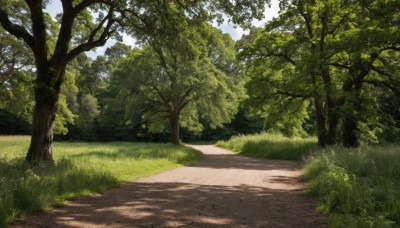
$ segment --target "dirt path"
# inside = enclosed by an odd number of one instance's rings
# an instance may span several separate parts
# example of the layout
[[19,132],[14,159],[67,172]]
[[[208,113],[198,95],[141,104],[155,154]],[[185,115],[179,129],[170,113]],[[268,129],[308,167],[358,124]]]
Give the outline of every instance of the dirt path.
[[28,217],[25,221],[20,221],[14,224],[15,227],[163,227],[185,226],[190,227],[327,227],[327,218],[314,212],[315,205],[313,201],[302,194],[303,184],[299,181],[301,176],[300,166],[298,162],[254,159],[235,155],[228,151],[209,145],[191,146],[205,153],[204,160],[194,165],[171,170],[149,177],[128,183],[116,189],[108,191],[102,195],[67,202],[65,207],[53,209],[49,212]]

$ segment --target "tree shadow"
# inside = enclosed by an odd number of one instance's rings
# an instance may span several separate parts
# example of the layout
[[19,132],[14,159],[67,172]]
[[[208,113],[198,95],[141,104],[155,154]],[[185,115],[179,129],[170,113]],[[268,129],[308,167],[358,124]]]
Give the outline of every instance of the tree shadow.
[[40,213],[30,217],[25,221],[19,221],[13,224],[13,227],[82,227],[87,226],[158,227],[184,226],[195,227],[328,227],[327,218],[314,212],[315,205],[310,199],[303,196],[299,190],[285,191],[244,185],[238,186],[201,185],[182,183],[146,183],[132,182],[107,192],[103,195],[80,199],[68,202],[67,207],[55,209],[49,213]]
[[312,149],[316,147],[316,142],[294,142],[284,141],[280,142],[264,140],[265,141],[259,141],[255,142],[253,141],[249,141],[245,142],[242,150],[239,154],[247,156],[262,158],[272,159],[293,160],[300,160],[302,157],[307,155]]
[[271,161],[271,160],[260,159],[242,156],[234,154],[220,154],[216,155],[206,154],[203,160],[191,166],[192,167],[208,168],[221,169],[228,169],[233,168],[231,169],[252,170],[283,170],[292,171],[301,169],[299,162],[295,161],[275,160]]

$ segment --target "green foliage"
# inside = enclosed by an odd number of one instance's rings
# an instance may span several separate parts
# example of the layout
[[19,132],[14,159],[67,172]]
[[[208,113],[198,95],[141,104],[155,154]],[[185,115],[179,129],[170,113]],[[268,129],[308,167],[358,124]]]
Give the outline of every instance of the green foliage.
[[261,158],[268,159],[297,160],[299,160],[303,157],[308,155],[312,150],[316,148],[316,138],[302,138],[298,137],[288,138],[282,135],[277,134],[261,133],[262,134],[235,136],[229,140],[225,141],[218,141],[216,145],[221,147],[235,151],[242,155]]
[[[281,1],[281,13],[279,17],[267,23],[264,29],[256,29],[239,43],[239,55],[247,66],[246,73],[248,77],[247,88],[249,95],[249,104],[261,115],[271,115],[276,118],[275,112],[281,112],[285,119],[292,117],[295,121],[285,123],[284,129],[294,128],[301,130],[299,122],[304,122],[308,117],[307,113],[294,115],[285,110],[292,110],[305,102],[313,105],[312,111],[316,116],[315,120],[320,145],[342,143],[346,146],[357,146],[359,140],[370,141],[378,141],[377,136],[380,131],[382,122],[379,118],[385,118],[386,114],[380,110],[380,105],[377,98],[386,96],[387,90],[399,96],[400,80],[398,59],[399,53],[399,31],[397,27],[398,18],[392,9],[400,6],[398,1],[391,0],[387,1],[344,1],[326,0],[308,1],[301,0],[297,1]],[[271,127],[280,130],[280,126],[275,126],[272,119]]]
[[34,76],[31,70],[34,64],[31,56],[27,47],[19,42],[20,41],[7,33],[0,27],[0,105],[0,109],[4,109],[14,114],[28,122],[31,122],[31,114],[34,105],[33,98],[33,84]]
[[[212,128],[221,127],[223,123],[229,122],[237,110],[238,98],[241,93],[241,87],[235,78],[234,67],[233,40],[208,24],[201,24],[191,28],[186,28],[179,33],[174,42],[170,41],[169,47],[161,46],[155,44],[151,47],[147,46],[132,51],[128,58],[122,60],[114,72],[110,81],[110,89],[117,91],[117,96],[110,102],[110,106],[119,105],[125,101],[125,118],[130,125],[140,124],[151,132],[163,132],[168,131],[175,121],[179,121],[180,126],[195,132],[199,132],[204,128],[199,120],[205,120]],[[183,43],[187,43],[185,50],[180,50]]]
[[99,108],[97,101],[97,99],[93,96],[89,94],[85,94],[80,98],[78,126],[84,130],[88,130],[92,128],[93,128],[93,123],[95,119],[99,114],[100,113]]
[[201,158],[201,154],[195,150],[180,146],[175,146],[164,144],[129,143],[55,143],[56,164],[52,165],[44,163],[33,167],[23,162],[24,156],[29,144],[29,137],[0,137],[0,226],[4,226],[8,223],[24,215],[49,208],[56,205],[62,205],[64,200],[78,196],[87,196],[95,192],[101,192],[137,178],[150,175],[172,168],[193,163]]
[[309,194],[318,197],[318,211],[332,214],[332,226],[337,227],[398,227],[400,223],[400,154],[399,145],[388,145],[371,147],[363,146],[357,149],[346,149],[339,147],[333,147],[318,151],[307,160],[307,165],[305,168],[305,176],[308,182],[307,191]]
[[30,133],[30,126],[28,122],[12,113],[0,109],[0,130],[1,128],[0,134],[5,135],[14,135],[25,134],[25,135]]

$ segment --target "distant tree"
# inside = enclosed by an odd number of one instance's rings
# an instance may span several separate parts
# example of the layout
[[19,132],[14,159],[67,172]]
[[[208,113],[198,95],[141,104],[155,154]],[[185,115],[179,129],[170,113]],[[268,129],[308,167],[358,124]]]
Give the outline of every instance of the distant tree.
[[[161,132],[169,128],[171,133],[171,142],[175,144],[180,143],[179,134],[180,125],[194,131],[201,131],[203,127],[199,121],[200,116],[208,120],[213,127],[220,126],[224,123],[229,122],[237,110],[238,98],[240,91],[240,86],[236,84],[233,78],[221,69],[222,65],[233,67],[234,61],[234,53],[230,51],[234,46],[225,46],[224,39],[231,39],[230,37],[222,35],[218,30],[208,25],[199,26],[199,31],[193,33],[193,29],[187,31],[189,36],[193,37],[190,41],[184,37],[176,39],[176,49],[158,49],[158,53],[151,46],[133,50],[127,59],[122,61],[118,66],[112,77],[112,81],[120,91],[117,100],[126,99],[126,118],[133,123],[140,122],[152,132]],[[190,57],[178,49],[178,44],[189,45],[195,49],[190,53]]]
[[107,59],[107,63],[112,66],[116,66],[115,65],[120,59],[124,58],[128,57],[127,56],[130,52],[132,48],[131,46],[124,44],[120,42],[118,42],[113,45],[113,46],[107,48],[105,52],[105,55]]

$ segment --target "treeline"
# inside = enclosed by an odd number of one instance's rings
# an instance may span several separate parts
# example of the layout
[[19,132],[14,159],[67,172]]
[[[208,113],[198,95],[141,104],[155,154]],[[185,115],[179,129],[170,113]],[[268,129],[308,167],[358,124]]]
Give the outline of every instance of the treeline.
[[[26,123],[31,123],[36,101],[44,94],[57,93],[56,114],[54,132],[59,140],[111,141],[115,140],[168,141],[178,144],[181,138],[185,141],[228,139],[231,135],[254,133],[262,131],[278,132],[288,136],[301,136],[316,135],[321,146],[339,144],[349,147],[357,147],[361,141],[370,142],[394,141],[400,138],[400,58],[399,2],[394,0],[384,1],[337,1],[333,0],[309,1],[302,0],[281,1],[281,15],[267,23],[264,28],[252,28],[249,35],[236,42],[209,24],[210,18],[200,20],[196,17],[188,17],[184,9],[171,7],[176,3],[168,5],[164,14],[152,8],[142,11],[143,20],[135,21],[139,27],[127,25],[126,30],[138,39],[137,47],[133,48],[118,42],[94,60],[82,53],[70,59],[65,68],[56,90],[47,87],[47,93],[39,89],[42,84],[35,79],[37,56],[32,55],[28,47],[0,27],[1,68],[0,73],[0,107],[1,111],[0,134],[25,134],[27,130]],[[47,29],[56,35],[58,27],[55,23]],[[233,17],[239,24],[250,26],[246,21]],[[244,13],[234,7],[228,14]],[[48,46],[54,48],[55,43],[49,38]],[[75,28],[83,34],[86,28]],[[244,14],[247,20],[252,18],[250,14]],[[155,20],[153,16],[159,13],[160,18]],[[224,5],[210,5],[218,8]]]
[[[175,81],[173,88],[169,75],[163,73],[164,68],[161,64],[159,55],[149,46],[134,48],[119,42],[106,50],[104,55],[100,55],[94,60],[83,54],[79,55],[67,68],[61,94],[58,104],[54,131],[56,140],[105,141],[157,141],[162,142],[171,141],[171,135],[169,127],[168,106],[170,102],[160,103],[164,97],[180,96],[176,92],[180,89],[191,107],[186,109],[179,117],[179,124],[183,127],[178,136],[184,141],[212,141],[229,138],[233,135],[254,133],[262,131],[263,125],[261,118],[249,115],[243,107],[238,108],[238,100],[225,101],[220,96],[230,95],[237,96],[244,91],[239,86],[241,79],[234,82],[233,68],[237,66],[235,62],[234,41],[211,26],[205,26],[209,32],[208,36],[215,36],[208,42],[219,42],[220,50],[217,44],[209,45],[215,50],[207,50],[214,59],[212,66],[220,63],[219,69],[225,68],[225,73],[215,67],[215,72],[208,72],[194,65],[192,69],[186,69],[188,62],[184,62],[176,67],[189,72],[185,74],[177,74],[173,76]],[[16,85],[23,90],[13,89],[11,82],[8,92],[2,95],[3,104],[0,121],[0,134],[31,134],[31,114],[34,101],[33,83],[16,81]],[[227,80],[238,90],[234,93],[227,87],[225,92],[218,89],[218,78],[213,78],[213,73],[232,74]],[[219,106],[223,106],[225,102],[231,109],[230,114],[218,113]],[[210,106],[210,97],[214,93],[215,102],[215,106]],[[26,74],[30,73],[30,68],[18,70]],[[23,97],[27,100],[22,103],[18,102],[19,97]],[[10,49],[10,56],[19,56]],[[171,56],[163,56],[164,61]],[[229,123],[222,125],[223,120]],[[9,86],[8,81],[3,86]],[[224,60],[223,54],[228,55]],[[155,87],[162,96],[156,92]],[[186,93],[189,88],[191,93]]]

